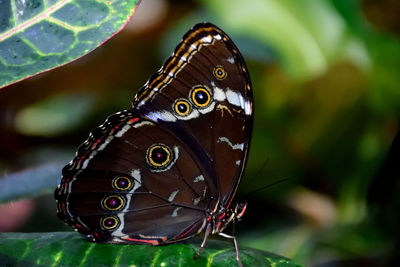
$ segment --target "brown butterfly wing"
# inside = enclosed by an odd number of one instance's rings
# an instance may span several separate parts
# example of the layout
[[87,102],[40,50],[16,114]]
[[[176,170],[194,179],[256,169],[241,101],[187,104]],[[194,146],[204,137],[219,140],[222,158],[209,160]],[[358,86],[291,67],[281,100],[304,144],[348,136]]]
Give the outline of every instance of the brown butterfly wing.
[[112,116],[101,126],[93,131],[88,140],[79,147],[75,159],[63,169],[62,181],[55,193],[58,204],[58,214],[60,218],[77,230],[99,242],[163,244],[187,238],[201,231],[205,226],[208,214],[221,206],[228,208],[242,176],[248,154],[253,118],[253,99],[248,72],[242,57],[230,38],[213,24],[203,23],[195,26],[186,34],[174,53],[137,94],[131,110],[121,112]]

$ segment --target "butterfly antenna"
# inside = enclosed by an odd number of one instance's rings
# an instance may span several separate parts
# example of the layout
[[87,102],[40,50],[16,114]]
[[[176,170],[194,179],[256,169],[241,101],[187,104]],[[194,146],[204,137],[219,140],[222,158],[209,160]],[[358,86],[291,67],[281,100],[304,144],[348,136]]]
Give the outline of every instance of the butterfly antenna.
[[272,183],[262,187],[246,193],[245,196],[245,197],[260,191],[264,190],[268,188],[276,185],[287,181],[291,179],[289,178],[285,178],[281,179]]
[[[258,188],[249,192],[245,193],[245,197],[247,197],[249,195],[263,190],[281,183],[289,180],[289,178],[283,178],[283,179],[276,181],[271,184],[268,184],[260,188]],[[261,166],[256,173],[256,175],[252,176],[252,177],[256,178],[261,176],[262,173],[265,168],[269,163],[270,161],[270,157],[267,157],[263,164]]]
[[256,178],[260,176],[265,167],[267,166],[270,161],[270,159],[271,158],[267,157],[263,164],[261,166],[256,173],[256,175],[252,176]]

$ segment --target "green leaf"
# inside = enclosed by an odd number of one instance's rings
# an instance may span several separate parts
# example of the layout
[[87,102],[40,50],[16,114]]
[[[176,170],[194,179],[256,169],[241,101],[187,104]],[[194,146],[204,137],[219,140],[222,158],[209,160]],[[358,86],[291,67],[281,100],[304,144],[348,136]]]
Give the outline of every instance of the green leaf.
[[107,1],[85,0],[41,0],[19,1],[4,0],[0,2],[0,88],[10,84],[72,61],[90,52],[110,38],[124,27],[135,11],[141,0],[113,0]]
[[61,170],[65,163],[50,163],[22,171],[1,177],[0,178],[0,203],[17,200],[18,199],[36,196],[45,193],[53,192],[60,180],[61,176]]
[[[201,238],[190,239],[190,241],[163,246],[131,245],[105,244],[97,244],[84,240],[79,234],[72,232],[56,232],[54,233],[0,233],[0,262],[5,265],[34,266],[237,266],[234,248],[232,242],[209,239],[205,248],[199,258],[194,261],[193,257],[201,244]],[[253,249],[240,247],[240,256],[244,266],[301,266],[283,257]]]

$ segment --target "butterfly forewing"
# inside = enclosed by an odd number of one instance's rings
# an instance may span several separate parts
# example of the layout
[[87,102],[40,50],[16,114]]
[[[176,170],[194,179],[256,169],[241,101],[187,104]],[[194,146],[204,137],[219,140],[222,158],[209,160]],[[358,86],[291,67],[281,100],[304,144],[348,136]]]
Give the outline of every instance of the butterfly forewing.
[[[195,27],[185,35],[183,41],[177,47],[172,57],[168,59],[158,73],[152,77],[136,98],[133,107],[143,112],[144,116],[147,116],[173,130],[177,135],[181,134],[182,141],[191,144],[193,150],[205,167],[208,174],[214,181],[218,189],[218,197],[224,204],[228,205],[240,181],[247,157],[252,127],[253,101],[250,81],[244,61],[237,48],[226,34],[211,24],[202,24]],[[210,98],[209,102],[199,102],[195,95],[197,91],[208,93]],[[180,112],[175,109],[180,100],[188,104],[187,112]]]

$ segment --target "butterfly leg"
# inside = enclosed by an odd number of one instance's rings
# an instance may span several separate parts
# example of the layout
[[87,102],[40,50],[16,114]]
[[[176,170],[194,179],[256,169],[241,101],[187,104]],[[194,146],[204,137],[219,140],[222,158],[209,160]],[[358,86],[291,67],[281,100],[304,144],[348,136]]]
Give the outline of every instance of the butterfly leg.
[[235,247],[236,253],[236,259],[238,263],[239,266],[242,267],[243,267],[243,266],[240,259],[239,255],[239,251],[237,241],[235,236],[228,235],[224,233],[221,232],[217,234],[223,237],[232,239]]
[[208,224],[205,232],[204,238],[199,249],[194,257],[194,259],[197,259],[201,253],[201,252],[205,246],[206,242],[211,230],[211,224]]

